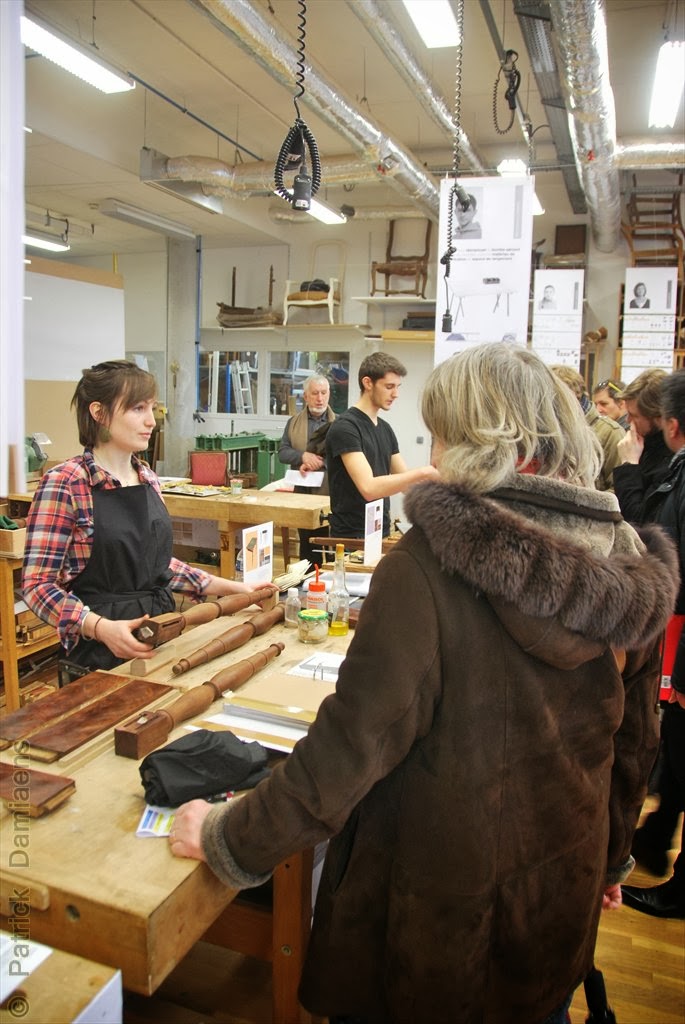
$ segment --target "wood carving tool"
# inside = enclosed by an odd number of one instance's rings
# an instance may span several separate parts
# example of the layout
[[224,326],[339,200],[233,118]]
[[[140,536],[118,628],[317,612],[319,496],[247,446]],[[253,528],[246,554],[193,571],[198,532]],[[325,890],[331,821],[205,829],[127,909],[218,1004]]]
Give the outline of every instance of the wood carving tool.
[[133,631],[133,635],[142,642],[156,647],[179,636],[186,628],[202,624],[223,616],[233,614],[258,603],[272,608],[278,598],[278,594],[269,586],[260,590],[221,597],[216,601],[206,602],[194,606],[183,613],[173,612],[164,613],[147,619],[142,625]]
[[284,620],[284,606],[280,604],[271,610],[257,614],[239,625],[233,627],[182,659],[172,666],[173,675],[178,675],[236,649],[242,646],[255,636],[263,635],[267,631],[275,624]]
[[139,760],[165,741],[173,730],[182,722],[203,713],[224,693],[229,690],[234,691],[244,684],[257,672],[282,652],[285,644],[278,642],[259,652],[224,669],[207,681],[187,691],[168,707],[144,713],[124,724],[115,728],[115,754]]

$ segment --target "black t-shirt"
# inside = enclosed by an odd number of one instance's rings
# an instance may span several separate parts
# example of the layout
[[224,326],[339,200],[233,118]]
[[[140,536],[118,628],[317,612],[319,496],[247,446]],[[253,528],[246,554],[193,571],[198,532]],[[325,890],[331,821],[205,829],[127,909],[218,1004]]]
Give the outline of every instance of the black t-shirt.
[[[354,485],[344,466],[341,455],[360,451],[368,461],[374,476],[389,475],[392,455],[399,453],[398,442],[393,430],[386,421],[379,419],[376,424],[361,410],[353,406],[336,419],[331,425],[326,438],[326,458],[331,500],[331,512],[330,523],[332,536],[362,538],[365,531],[364,517],[366,501]],[[384,498],[383,535],[387,537],[390,527],[389,498]]]

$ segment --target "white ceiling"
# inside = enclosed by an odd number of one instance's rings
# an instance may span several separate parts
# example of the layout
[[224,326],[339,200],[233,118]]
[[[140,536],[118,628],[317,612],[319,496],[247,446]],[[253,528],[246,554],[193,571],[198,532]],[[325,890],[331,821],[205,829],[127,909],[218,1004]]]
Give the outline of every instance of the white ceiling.
[[[190,0],[33,0],[25,6],[73,39],[96,46],[103,57],[147,83],[130,92],[106,97],[40,57],[26,54],[26,121],[33,133],[26,136],[26,201],[31,209],[70,219],[71,258],[164,249],[164,235],[104,217],[97,209],[103,198],[115,198],[163,215],[194,229],[207,247],[258,245],[284,237],[284,227],[269,212],[290,207],[274,197],[224,198],[224,214],[215,216],[139,181],[140,150],[144,145],[173,157],[191,155],[221,160],[229,166],[261,160],[271,170],[294,118],[295,66],[289,83],[282,85],[211,20],[206,9],[219,0],[204,0],[204,8]],[[374,42],[346,0],[309,0],[306,18],[306,59],[336,90],[430,170],[452,166],[452,139],[432,120]],[[663,40],[668,0],[605,0],[609,53],[619,143],[638,137],[683,136],[683,109],[673,132],[648,132],[647,115],[657,51]],[[465,0],[461,124],[484,164],[492,170],[503,156],[527,157],[527,146],[517,118],[509,134],[499,136],[493,124],[493,92],[500,61],[485,21],[481,0]],[[511,0],[488,0],[503,46],[519,51],[520,102],[536,131],[534,161],[551,165],[557,159]],[[450,111],[454,107],[455,49],[426,51],[398,0],[381,3]],[[345,202],[355,207],[412,206],[411,198],[381,181],[347,187],[325,184],[318,195],[336,207]],[[553,234],[553,225],[587,219],[572,213],[560,170],[546,170],[536,175],[536,190],[547,211],[543,233]],[[349,141],[307,104],[307,77],[299,111],[316,139],[324,167],[328,158],[352,155]],[[252,0],[254,7],[273,23],[274,39],[297,42],[298,0]],[[498,121],[506,126],[509,114],[499,86]],[[658,172],[673,182],[673,172]],[[229,0],[240,8],[245,0]]]

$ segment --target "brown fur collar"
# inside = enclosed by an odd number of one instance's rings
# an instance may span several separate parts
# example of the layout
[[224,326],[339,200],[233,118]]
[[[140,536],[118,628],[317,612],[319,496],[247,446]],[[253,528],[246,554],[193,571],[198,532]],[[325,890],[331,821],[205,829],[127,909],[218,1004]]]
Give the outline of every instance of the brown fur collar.
[[[408,519],[423,531],[444,573],[459,576],[488,597],[513,604],[525,615],[557,619],[564,627],[583,636],[617,648],[635,649],[652,641],[663,630],[674,607],[679,583],[679,564],[674,544],[658,526],[645,527],[639,534],[648,551],[643,555],[615,554],[608,558],[569,542],[567,538],[535,522],[535,509],[525,516],[488,497],[471,492],[459,485],[438,482],[415,485],[406,495],[404,506]],[[577,505],[584,489],[561,484],[563,493],[566,487]],[[591,499],[583,510],[585,516],[597,503]],[[544,481],[538,490],[545,496]]]

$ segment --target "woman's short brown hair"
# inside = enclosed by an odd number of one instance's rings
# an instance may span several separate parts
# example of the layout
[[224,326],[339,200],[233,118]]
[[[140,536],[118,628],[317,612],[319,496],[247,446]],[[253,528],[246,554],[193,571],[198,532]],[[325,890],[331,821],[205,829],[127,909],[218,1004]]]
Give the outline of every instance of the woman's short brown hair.
[[[149,373],[128,360],[108,360],[83,370],[81,379],[78,383],[71,402],[71,408],[75,408],[80,442],[84,447],[94,447],[111,421],[114,412],[120,405],[126,411],[142,401],[148,401],[156,398],[157,390],[155,378]],[[99,402],[104,411],[102,421],[96,421],[89,410],[92,402]]]

